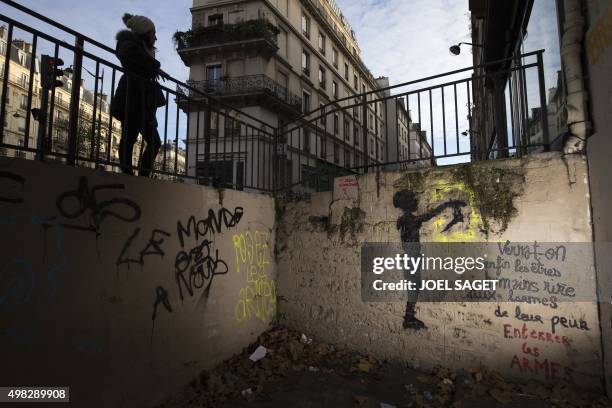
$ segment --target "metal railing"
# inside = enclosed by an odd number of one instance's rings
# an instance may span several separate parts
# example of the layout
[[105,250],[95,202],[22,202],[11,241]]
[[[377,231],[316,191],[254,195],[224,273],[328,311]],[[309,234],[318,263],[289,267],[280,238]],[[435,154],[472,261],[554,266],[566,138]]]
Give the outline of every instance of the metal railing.
[[[371,170],[394,170],[523,155],[535,150],[546,150],[550,147],[547,124],[547,113],[542,58],[543,49],[504,60],[465,68],[335,100],[283,125],[279,131],[280,158],[285,163],[279,166],[279,189],[316,189],[329,187],[332,178],[346,174],[358,174]],[[536,141],[531,136],[535,124],[543,130],[543,137]],[[528,105],[534,106],[534,98],[538,109],[530,113]],[[533,112],[539,112],[537,118],[533,118]],[[529,98],[530,90],[535,97]],[[490,86],[495,81],[497,88]]]
[[[275,81],[263,73],[258,75],[251,75],[212,80],[196,81],[187,81],[187,84],[203,93],[221,96],[228,96],[263,92],[269,94],[280,101],[299,110],[301,105],[301,98],[292,93]],[[197,97],[194,93],[192,96]]]
[[[128,167],[142,174],[152,173],[158,177],[183,180],[218,186],[274,193],[290,190],[317,191],[332,188],[333,177],[370,171],[406,169],[527,154],[532,151],[549,147],[542,54],[542,50],[503,60],[456,70],[360,94],[353,94],[333,101],[279,126],[267,123],[230,105],[226,96],[254,93],[266,94],[297,109],[304,102],[273,80],[263,75],[184,83],[173,78],[161,85],[137,79],[162,90],[166,103],[157,110],[158,151],[155,163],[143,163],[143,151],[150,143],[139,137]],[[53,90],[48,93],[47,122],[40,123],[31,115],[27,115],[22,137],[18,141],[14,136],[19,133],[5,126],[0,128],[0,149],[10,155],[21,156],[26,152],[40,160],[60,160],[69,165],[81,165],[115,171],[126,170],[126,160],[118,159],[117,132],[126,137],[129,116],[115,118],[100,110],[102,95],[110,95],[112,104],[119,76],[139,77],[99,54],[115,55],[115,50],[10,0],[0,1],[59,30],[75,39],[69,43],[1,14],[0,24],[5,23],[7,44],[11,43],[15,30],[31,35],[31,52],[34,57],[43,53],[43,42],[53,56],[72,61],[70,101],[62,106],[70,111],[65,123],[56,123],[54,112],[58,103]],[[10,59],[5,57],[1,89],[0,116],[2,124],[8,113],[6,105],[9,86]],[[41,98],[35,97],[35,58],[30,58],[27,111],[37,108]],[[82,70],[88,71],[95,80],[89,89],[94,98],[88,109],[82,109],[86,102],[82,95]],[[58,124],[66,143],[54,143]],[[103,71],[110,75],[110,81],[97,81]],[[543,137],[535,142],[536,126]]]
[[277,37],[279,30],[276,26],[264,19],[254,19],[232,24],[217,24],[204,27],[198,27],[182,32],[176,32],[174,35],[174,40],[179,50],[202,46],[206,46],[225,43],[259,39],[263,39],[272,43],[276,48]]
[[[125,74],[142,84],[150,83],[134,73],[126,72],[119,64],[101,56],[105,54],[115,59],[115,50],[44,16],[11,0],[0,0],[6,5],[62,32],[61,39],[0,13],[0,25],[5,26],[4,39],[10,46],[17,31],[21,37],[29,34],[32,57],[28,75],[27,112],[45,109],[46,122],[39,122],[41,116],[26,115],[23,135],[17,138],[14,131],[6,125],[0,127],[0,146],[6,155],[21,157],[21,152],[32,152],[38,160],[59,160],[67,164],[99,168],[114,171],[134,171],[140,174],[151,173],[160,178],[188,180],[204,184],[269,192],[273,191],[273,172],[265,165],[274,161],[276,126],[270,125],[247,113],[233,108],[212,95],[173,78],[162,84],[151,83],[160,88],[166,101],[156,112],[159,142],[148,143],[142,140],[144,132],[142,128],[130,160],[121,160],[113,154],[117,149],[113,135],[119,121],[123,139],[129,126],[129,115],[117,118],[99,112],[101,95],[111,95],[111,104],[120,76]],[[58,104],[54,91],[35,90],[36,60],[43,53],[71,62],[72,74],[64,79],[71,82],[69,102],[60,104],[69,110],[68,122],[56,123],[55,111]],[[0,99],[0,124],[8,116],[9,72],[16,68],[5,53]],[[83,70],[89,72],[96,80],[89,88],[94,98],[86,113],[82,108],[87,102],[82,97],[83,88],[88,86],[86,80],[82,86]],[[143,163],[143,152],[149,145],[158,151],[155,163]],[[57,138],[53,131],[58,128],[65,132],[67,144],[53,143]],[[35,92],[48,92],[48,106],[42,107],[39,98],[34,98]],[[103,71],[110,76],[110,81],[98,81]],[[63,40],[69,36],[73,37],[73,44]]]

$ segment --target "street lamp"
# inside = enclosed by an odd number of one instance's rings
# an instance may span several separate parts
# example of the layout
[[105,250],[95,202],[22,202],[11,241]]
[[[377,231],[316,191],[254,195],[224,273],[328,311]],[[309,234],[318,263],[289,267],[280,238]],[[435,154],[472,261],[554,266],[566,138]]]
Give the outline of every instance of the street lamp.
[[455,56],[460,54],[461,52],[461,48],[459,47],[463,44],[467,45],[471,45],[473,47],[483,47],[483,45],[470,43],[466,42],[460,42],[456,44],[451,46],[449,49],[450,53]]

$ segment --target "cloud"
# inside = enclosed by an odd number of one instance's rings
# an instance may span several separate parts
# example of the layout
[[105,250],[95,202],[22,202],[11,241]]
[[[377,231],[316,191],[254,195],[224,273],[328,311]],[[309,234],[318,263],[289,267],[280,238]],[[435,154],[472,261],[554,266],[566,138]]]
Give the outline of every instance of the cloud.
[[362,53],[362,58],[375,76],[388,76],[392,85],[421,78],[431,75],[470,66],[472,58],[469,47],[464,47],[460,56],[452,56],[448,50],[451,45],[461,41],[470,41],[468,1],[420,0],[409,1],[403,0],[336,0],[355,31]]

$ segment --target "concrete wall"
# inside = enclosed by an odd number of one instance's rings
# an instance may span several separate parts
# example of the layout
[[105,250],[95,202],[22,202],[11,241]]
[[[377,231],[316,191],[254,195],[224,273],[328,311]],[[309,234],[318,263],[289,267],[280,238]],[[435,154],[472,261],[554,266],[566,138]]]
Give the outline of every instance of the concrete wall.
[[70,385],[74,406],[133,407],[149,406],[181,388],[203,370],[242,350],[266,328],[276,314],[274,247],[274,202],[269,196],[232,191],[218,191],[201,186],[157,181],[36,162],[1,158],[0,164],[0,347],[3,356],[0,383],[7,385]]
[[[609,179],[612,172],[612,163],[610,159],[612,155],[612,82],[609,77],[612,70],[612,48],[610,40],[610,28],[612,24],[612,0],[604,0],[596,2],[587,2],[590,22],[585,42],[589,81],[589,93],[594,132],[588,140],[587,151],[589,166],[589,176],[592,193],[592,201],[594,228],[594,240],[599,243],[612,242],[612,213],[609,208],[612,197],[612,184]],[[598,275],[601,292],[601,317],[603,332],[604,353],[606,372],[612,374],[612,286],[611,282],[612,256],[609,251],[601,250],[596,253]],[[608,395],[612,395],[612,376],[608,375],[606,381]]]
[[[462,222],[443,232],[452,217],[451,209],[421,225],[420,242],[472,241],[479,242],[590,242],[592,234],[586,161],[582,156],[560,156],[553,152],[518,160],[512,159],[410,172],[371,173],[352,179],[337,179],[334,192],[313,195],[310,201],[287,202],[279,206],[278,237],[278,269],[279,315],[283,323],[312,336],[386,359],[423,367],[437,365],[468,368],[483,365],[518,379],[535,378],[552,383],[564,379],[594,390],[602,389],[602,378],[600,334],[594,283],[589,288],[590,303],[564,302],[564,295],[556,307],[522,303],[418,303],[416,316],[426,324],[426,330],[403,329],[402,323],[405,307],[404,303],[362,303],[360,288],[360,247],[365,242],[401,242],[397,224],[401,211],[392,205],[395,192],[407,189],[419,194],[419,215],[451,199],[465,201]],[[578,327],[551,329],[552,321],[563,317],[578,322]],[[517,305],[524,314],[540,315],[542,321],[525,321],[515,315]],[[573,270],[567,270],[557,282],[573,285]],[[515,330],[537,334],[527,339],[517,338]],[[555,341],[555,336],[565,336],[566,340]]]

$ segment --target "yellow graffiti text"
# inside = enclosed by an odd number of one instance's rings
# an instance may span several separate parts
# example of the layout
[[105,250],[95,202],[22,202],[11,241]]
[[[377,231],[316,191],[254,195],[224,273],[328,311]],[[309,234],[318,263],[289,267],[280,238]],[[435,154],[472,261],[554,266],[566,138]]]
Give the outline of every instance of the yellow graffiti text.
[[239,289],[238,298],[235,308],[235,315],[236,321],[241,322],[254,318],[265,322],[276,314],[276,293],[275,282],[269,275],[270,256],[269,252],[269,232],[256,230],[233,235],[233,240],[236,259],[236,271],[244,277],[245,286]]

